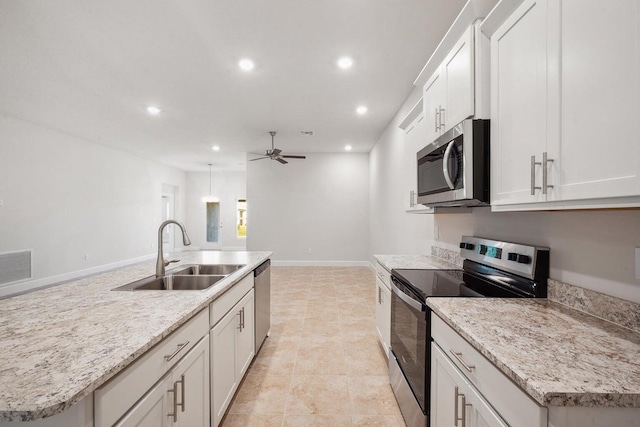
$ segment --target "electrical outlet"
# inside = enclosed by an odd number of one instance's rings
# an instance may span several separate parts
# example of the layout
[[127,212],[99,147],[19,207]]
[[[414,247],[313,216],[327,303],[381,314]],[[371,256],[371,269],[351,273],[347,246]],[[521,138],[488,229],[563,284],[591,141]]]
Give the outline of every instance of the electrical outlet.
[[636,247],[635,250],[635,273],[636,279],[640,279],[640,247]]
[[89,260],[89,254],[85,253],[84,255],[84,259],[85,261]]
[[4,206],[4,204],[3,199],[0,199],[0,206]]

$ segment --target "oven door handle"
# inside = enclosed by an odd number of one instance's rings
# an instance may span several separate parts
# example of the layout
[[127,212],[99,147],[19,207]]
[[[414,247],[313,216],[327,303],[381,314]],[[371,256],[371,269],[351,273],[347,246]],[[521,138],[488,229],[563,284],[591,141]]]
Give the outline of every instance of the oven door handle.
[[455,190],[455,185],[451,178],[448,166],[449,158],[454,147],[456,141],[451,141],[448,145],[445,151],[443,158],[442,168],[443,170],[443,174],[447,184],[451,190]]
[[392,277],[391,285],[393,293],[412,308],[418,311],[422,312],[426,312],[425,306],[404,293],[403,291],[396,287],[394,283],[395,279]]

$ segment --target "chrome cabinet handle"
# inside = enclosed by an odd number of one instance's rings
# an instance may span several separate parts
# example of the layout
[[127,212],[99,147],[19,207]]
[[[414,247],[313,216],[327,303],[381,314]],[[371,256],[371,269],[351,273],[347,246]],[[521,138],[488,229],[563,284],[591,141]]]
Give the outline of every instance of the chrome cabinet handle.
[[548,163],[552,163],[555,161],[552,159],[548,159],[548,154],[547,152],[543,152],[543,158],[542,162],[543,170],[543,175],[542,192],[543,194],[547,194],[547,190],[548,188],[552,188],[555,186],[551,185],[548,185]]
[[[454,406],[454,426],[458,427],[458,421],[461,421],[461,427],[466,427],[466,399],[465,394],[459,393],[459,389],[456,385],[454,388],[454,399],[455,397]],[[462,399],[462,416],[458,418],[458,406],[459,408],[458,402],[460,396]]]
[[177,405],[181,406],[181,412],[185,412],[185,387],[186,389],[185,377],[183,373],[180,380],[175,382],[177,383],[175,384],[180,383],[181,385],[181,403],[177,404]]
[[241,333],[242,331],[242,308],[238,313],[239,319],[238,329]]
[[454,357],[467,371],[471,373],[475,367],[474,365],[468,365],[462,358],[462,353],[460,352],[456,352],[452,349],[449,350]]
[[439,128],[444,128],[445,126],[444,116],[445,110],[440,105],[439,107],[439,111],[440,109],[439,116],[440,121],[439,126]]
[[245,307],[243,307],[242,310],[242,328],[244,331],[245,325]]
[[178,344],[178,348],[170,355],[165,355],[164,357],[166,361],[170,361],[182,350],[188,345],[189,345],[189,341],[186,341],[186,342],[182,344]]
[[173,413],[168,414],[168,416],[173,417],[173,423],[177,422],[178,412],[177,405],[178,407],[177,396],[177,382],[174,382],[173,387],[173,389],[169,390],[168,391],[168,392],[173,394]]
[[456,188],[452,180],[448,168],[448,161],[455,144],[455,141],[451,141],[448,145],[445,151],[443,159],[443,163],[442,167],[445,180],[450,189],[453,190]]
[[380,287],[376,288],[378,289],[378,304],[382,304],[381,292],[381,288]]
[[439,130],[439,124],[440,120],[439,115],[440,117],[439,108],[436,108],[435,111],[435,132],[438,132]]
[[540,165],[543,163],[539,162],[535,162],[535,155],[534,155],[532,156],[531,157],[531,188],[530,193],[531,195],[535,195],[535,190],[537,189],[541,189],[541,187],[539,187],[535,186],[535,169],[536,165]]

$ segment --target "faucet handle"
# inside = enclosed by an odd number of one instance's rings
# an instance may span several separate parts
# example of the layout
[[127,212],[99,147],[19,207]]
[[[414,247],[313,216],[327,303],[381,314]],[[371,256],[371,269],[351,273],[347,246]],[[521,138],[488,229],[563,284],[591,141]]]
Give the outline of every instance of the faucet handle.
[[172,260],[164,261],[164,265],[165,267],[172,263],[175,263],[180,262],[180,259],[176,259]]

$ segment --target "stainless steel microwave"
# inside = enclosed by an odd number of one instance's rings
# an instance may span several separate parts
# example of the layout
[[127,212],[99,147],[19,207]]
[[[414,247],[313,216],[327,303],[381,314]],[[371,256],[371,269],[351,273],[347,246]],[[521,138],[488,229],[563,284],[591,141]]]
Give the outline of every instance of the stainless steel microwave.
[[418,203],[429,206],[481,206],[489,203],[489,120],[476,120],[468,119],[457,125],[421,150],[417,154],[417,179]]

